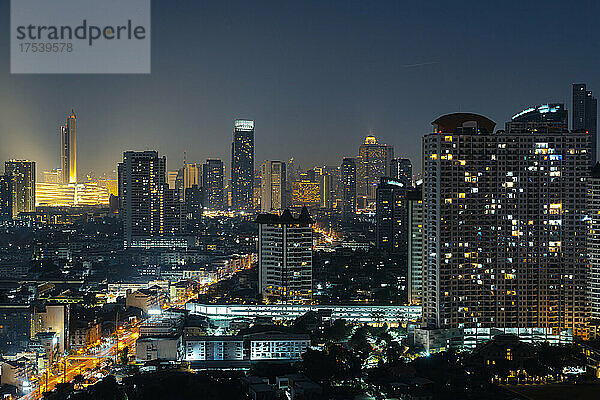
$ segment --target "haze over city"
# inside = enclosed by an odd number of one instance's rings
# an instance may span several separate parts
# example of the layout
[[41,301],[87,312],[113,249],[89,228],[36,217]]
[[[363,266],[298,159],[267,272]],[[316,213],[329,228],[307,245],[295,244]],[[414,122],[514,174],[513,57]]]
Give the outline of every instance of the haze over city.
[[[443,1],[409,3],[388,1],[372,2],[201,2],[185,0],[177,2],[177,8],[167,1],[152,2],[152,73],[148,75],[8,75],[9,57],[0,59],[0,91],[5,94],[0,100],[0,159],[27,158],[38,160],[38,171],[57,168],[58,128],[73,107],[79,116],[79,172],[112,173],[124,150],[151,148],[168,155],[169,169],[181,166],[185,149],[191,162],[213,157],[222,158],[228,167],[233,118],[248,118],[256,120],[256,160],[296,158],[305,167],[318,164],[339,165],[343,155],[353,154],[371,129],[381,141],[395,146],[397,155],[419,160],[420,136],[431,131],[430,122],[448,112],[468,111],[484,114],[500,124],[525,107],[552,101],[569,104],[571,82],[587,82],[590,87],[599,87],[600,50],[593,20],[600,8],[598,2],[578,2],[577,7],[554,0],[542,3]],[[1,2],[0,17],[4,26],[9,26],[9,3]],[[8,36],[0,36],[0,51],[8,51]]]

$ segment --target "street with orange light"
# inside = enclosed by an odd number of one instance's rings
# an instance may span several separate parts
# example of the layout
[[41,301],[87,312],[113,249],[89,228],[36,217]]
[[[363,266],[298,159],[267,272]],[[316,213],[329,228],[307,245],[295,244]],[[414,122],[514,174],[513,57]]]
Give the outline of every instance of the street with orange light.
[[[107,360],[116,358],[118,352],[116,350],[118,342],[118,350],[120,351],[127,347],[129,348],[129,353],[135,353],[135,341],[139,336],[137,325],[127,328],[119,328],[118,333],[118,341],[112,338],[112,342],[107,343],[100,346],[91,347],[80,354],[71,355],[56,361],[53,365],[52,370],[57,372],[46,376],[45,372],[36,376],[31,383],[32,387],[32,391],[20,398],[27,400],[43,398],[43,392],[53,390],[57,384],[65,382],[71,382],[76,376],[80,374],[86,379],[100,377],[103,375],[99,370],[104,369],[108,372],[111,367]],[[64,369],[66,364],[66,372]]]
[[[138,329],[139,323],[127,328],[120,327],[118,341],[111,335],[110,341],[99,346],[91,346],[80,354],[74,354],[60,359],[53,363],[51,370],[56,373],[50,373],[46,377],[46,371],[31,378],[31,391],[20,399],[29,400],[42,398],[44,392],[53,390],[59,383],[70,382],[80,373],[86,380],[92,378],[101,378],[109,373],[113,366],[106,361],[118,358],[116,349],[117,343],[119,352],[128,346],[130,354],[135,354],[135,344],[139,334]],[[187,301],[197,297],[201,293],[206,293],[209,287],[222,280],[229,279],[244,268],[222,274],[219,278],[197,286],[195,290],[186,292],[185,298],[176,299],[163,305],[163,309],[172,308],[184,308]],[[100,370],[104,370],[105,374],[101,374]],[[66,373],[64,369],[66,364]]]

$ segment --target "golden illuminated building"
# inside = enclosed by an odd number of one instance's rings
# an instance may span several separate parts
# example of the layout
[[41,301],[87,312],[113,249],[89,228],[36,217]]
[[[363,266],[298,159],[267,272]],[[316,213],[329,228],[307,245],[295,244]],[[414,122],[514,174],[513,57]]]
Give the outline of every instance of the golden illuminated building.
[[293,206],[319,206],[321,198],[320,195],[320,187],[319,183],[306,180],[301,180],[303,181],[292,182],[291,186],[292,190],[292,202]]
[[53,207],[68,206],[108,206],[110,194],[107,188],[98,183],[73,184],[53,183],[42,183],[38,182],[35,186],[36,202],[36,206],[49,206]]
[[101,179],[98,181],[98,185],[103,187],[107,189],[110,195],[117,196],[118,196],[118,180],[116,179]]
[[391,162],[394,156],[394,148],[390,145],[379,143],[375,136],[367,136],[364,143],[360,145],[357,161],[357,171],[356,188],[358,196],[364,196],[370,199],[375,199],[376,195],[376,188],[380,178],[384,176],[390,176],[390,170]]

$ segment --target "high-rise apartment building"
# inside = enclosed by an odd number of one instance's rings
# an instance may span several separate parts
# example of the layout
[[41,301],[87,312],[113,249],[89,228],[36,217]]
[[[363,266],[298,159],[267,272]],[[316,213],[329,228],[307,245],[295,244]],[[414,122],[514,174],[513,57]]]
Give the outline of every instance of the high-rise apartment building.
[[253,209],[254,179],[254,120],[235,119],[234,126],[232,147],[231,184],[232,209],[242,211],[249,211]]
[[407,192],[408,214],[408,271],[407,275],[408,297],[409,304],[420,304],[422,292],[423,250],[423,209],[422,188],[421,186]]
[[396,158],[391,161],[390,173],[390,177],[394,179],[398,180],[403,183],[408,188],[413,187],[412,164],[409,159],[401,158]]
[[400,259],[406,261],[408,258],[407,252],[408,246],[408,223],[406,194],[408,189],[405,183],[395,179],[383,177],[377,187],[376,194],[376,242],[377,248],[390,254],[398,255]]
[[255,220],[259,227],[258,261],[259,267],[259,291],[267,301],[289,303],[310,303],[312,296],[312,257],[313,235],[312,227],[313,221],[306,207],[303,207],[301,213],[296,219],[287,208],[281,215],[273,214],[259,214]]
[[5,175],[10,177],[11,183],[11,192],[12,214],[13,219],[23,212],[35,212],[36,199],[35,196],[36,170],[35,162],[23,160],[11,160],[5,162]]
[[260,196],[261,212],[268,213],[285,209],[287,205],[286,202],[286,191],[287,183],[286,164],[281,161],[265,161],[261,166],[261,194]]
[[204,200],[204,208],[211,210],[223,210],[225,201],[224,196],[224,169],[223,162],[219,159],[209,159],[203,164],[202,171],[203,192]]
[[341,197],[342,205],[341,209],[344,216],[349,216],[356,213],[357,177],[357,171],[356,160],[352,158],[344,158],[341,165],[341,172],[340,170],[341,180],[340,184],[342,196]]
[[72,112],[66,121],[65,125],[60,126],[59,131],[61,142],[60,167],[62,179],[62,183],[69,183],[73,184],[77,183],[77,138],[76,133],[77,129],[77,119],[73,109]]
[[11,177],[7,175],[0,175],[0,221],[4,220],[8,220],[12,219],[12,189]]
[[587,132],[590,136],[590,159],[591,165],[595,165],[597,157],[597,99],[593,96],[592,91],[588,91],[585,84],[572,84],[573,93],[572,104],[573,109],[572,120],[572,130],[579,132]]
[[168,236],[182,233],[184,212],[182,203],[177,191],[169,188],[166,182],[166,156],[159,157],[158,151],[146,151],[140,152],[128,151],[123,154],[123,162],[119,164],[119,191],[120,211],[122,215],[124,226],[124,233],[126,246],[130,245],[135,238],[145,238],[157,236]]
[[357,195],[366,197],[368,199],[375,199],[376,195],[376,188],[381,177],[386,176],[390,176],[390,171],[391,161],[394,156],[394,150],[392,146],[385,144],[379,143],[375,136],[367,136],[364,143],[360,145],[357,160]]
[[589,138],[585,133],[572,133],[543,121],[529,121],[541,118],[539,114],[551,113],[548,106],[540,106],[516,115],[503,131],[494,132],[495,123],[482,115],[459,113],[442,116],[433,122],[435,132],[423,137],[423,202],[424,208],[423,321],[426,326],[435,328],[508,329],[540,329],[549,334],[559,334],[569,329],[575,334],[584,334],[586,312],[585,201]]
[[587,186],[586,203],[586,207],[588,216],[587,253],[587,261],[589,266],[588,287],[588,303],[590,307],[590,319],[594,321],[594,325],[598,325],[600,321],[600,163],[597,163],[591,170],[586,182]]

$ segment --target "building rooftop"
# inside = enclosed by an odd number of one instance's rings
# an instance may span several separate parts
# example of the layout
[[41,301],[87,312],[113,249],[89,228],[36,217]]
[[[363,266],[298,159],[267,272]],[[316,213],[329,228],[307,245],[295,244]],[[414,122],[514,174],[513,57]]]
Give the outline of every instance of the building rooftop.
[[314,223],[314,221],[311,217],[305,205],[297,218],[293,216],[289,209],[286,209],[281,215],[268,213],[258,214],[255,220],[256,223],[261,224],[276,224],[291,225],[295,224],[306,225],[310,225]]
[[436,126],[436,133],[454,133],[458,128],[467,127],[476,127],[480,130],[486,133],[493,133],[496,123],[488,118],[479,114],[469,113],[454,113],[441,116],[432,122],[432,125]]

